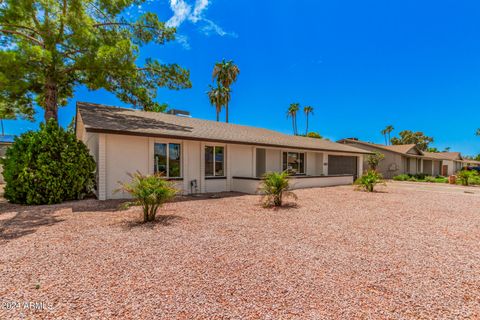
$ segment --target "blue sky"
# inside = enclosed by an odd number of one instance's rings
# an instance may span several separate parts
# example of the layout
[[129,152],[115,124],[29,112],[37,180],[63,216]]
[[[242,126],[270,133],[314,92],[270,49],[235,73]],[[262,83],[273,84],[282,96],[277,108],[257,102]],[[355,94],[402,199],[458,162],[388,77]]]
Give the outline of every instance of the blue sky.
[[[474,136],[475,129],[480,126],[480,1],[416,0],[329,0],[240,1],[228,0],[153,0],[136,9],[153,11],[178,29],[178,40],[164,46],[150,45],[142,48],[140,61],[149,56],[168,62],[177,62],[191,71],[192,89],[179,91],[159,90],[158,101],[168,103],[171,107],[190,111],[194,117],[215,120],[215,112],[205,94],[211,81],[211,71],[214,63],[222,58],[233,59],[242,71],[233,89],[230,111],[230,122],[274,129],[286,133],[291,133],[291,121],[286,118],[286,110],[291,102],[314,106],[315,110],[309,128],[331,139],[351,137],[382,143],[381,129],[391,123],[395,128],[394,134],[405,129],[424,132],[436,138],[434,145],[440,149],[448,147],[466,154],[480,154],[480,138]],[[65,125],[72,120],[76,100],[126,106],[111,94],[103,91],[89,92],[80,86],[67,107],[61,109],[59,115],[61,123]],[[6,121],[6,132],[15,134],[38,127],[38,123]],[[304,130],[304,118],[299,115],[299,129]]]

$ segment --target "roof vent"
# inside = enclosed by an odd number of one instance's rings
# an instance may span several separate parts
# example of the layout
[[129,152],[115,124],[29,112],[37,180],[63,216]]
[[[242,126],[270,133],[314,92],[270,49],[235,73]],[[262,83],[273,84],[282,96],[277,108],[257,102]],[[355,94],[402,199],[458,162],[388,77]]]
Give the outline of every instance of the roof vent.
[[184,117],[191,117],[190,112],[181,110],[173,109],[171,109],[166,112],[168,114]]

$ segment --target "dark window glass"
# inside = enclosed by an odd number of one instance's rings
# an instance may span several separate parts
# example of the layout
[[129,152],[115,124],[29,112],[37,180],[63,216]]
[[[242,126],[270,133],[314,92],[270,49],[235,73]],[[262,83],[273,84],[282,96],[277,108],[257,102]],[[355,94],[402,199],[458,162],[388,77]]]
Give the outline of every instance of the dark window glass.
[[224,176],[224,148],[222,147],[215,147],[215,176]]
[[179,177],[181,176],[180,171],[181,165],[180,161],[181,151],[180,144],[169,144],[169,158],[168,167],[169,177]]
[[205,176],[213,176],[214,174],[214,169],[213,171],[214,163],[214,147],[208,146],[206,146],[205,149]]
[[305,173],[305,154],[303,153],[289,152],[284,152],[283,155],[283,170],[287,170],[290,174],[301,174]]
[[305,154],[303,153],[299,153],[299,172],[297,173],[303,173],[301,174],[305,173]]
[[160,173],[166,175],[167,171],[167,149],[166,144],[156,143],[154,145],[154,172],[156,173]]

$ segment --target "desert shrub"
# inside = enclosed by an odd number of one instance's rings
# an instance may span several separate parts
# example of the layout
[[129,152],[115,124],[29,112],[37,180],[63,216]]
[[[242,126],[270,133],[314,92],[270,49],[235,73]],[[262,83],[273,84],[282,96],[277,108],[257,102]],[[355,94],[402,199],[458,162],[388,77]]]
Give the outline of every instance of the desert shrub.
[[121,190],[127,192],[133,197],[134,201],[129,204],[135,205],[141,205],[143,210],[143,222],[150,222],[155,220],[157,212],[160,206],[174,198],[178,191],[174,186],[173,182],[167,180],[162,176],[158,174],[152,175],[144,175],[138,172],[128,175],[132,178],[130,182],[119,182],[120,187],[117,191]]
[[478,177],[478,173],[476,171],[472,170],[473,171],[466,170],[462,170],[457,173],[457,178],[462,185],[467,186]]
[[5,157],[2,161],[4,179],[6,183],[4,194],[5,198],[11,202],[30,205],[59,203],[68,200],[81,199],[93,191],[95,179],[95,163],[86,146],[80,141],[76,139],[75,135],[61,128],[53,119],[46,124],[41,124],[39,131],[29,131],[16,138],[14,142],[7,150]]
[[376,185],[382,183],[383,185],[383,178],[381,174],[374,170],[368,170],[368,171],[361,176],[361,177],[356,180],[354,184],[356,185],[358,189],[362,189],[368,192],[373,192]]
[[425,182],[432,182],[432,183],[436,182],[436,178],[432,176],[427,176],[424,178]]
[[374,170],[376,170],[381,160],[382,161],[385,157],[382,153],[376,152],[375,153],[368,156],[367,157],[367,163],[369,167],[369,169]]
[[394,175],[393,180],[398,181],[408,181],[410,178],[410,176],[406,174],[401,174],[396,176],[395,177]]
[[285,172],[268,172],[264,174],[259,190],[264,196],[264,206],[281,206],[283,202],[283,197],[289,197],[297,199],[296,195],[292,192],[289,191],[290,187],[288,177],[288,172],[284,171]]
[[416,180],[426,180],[424,179],[428,176],[427,175],[426,173],[417,173],[419,174],[415,174],[414,176]]

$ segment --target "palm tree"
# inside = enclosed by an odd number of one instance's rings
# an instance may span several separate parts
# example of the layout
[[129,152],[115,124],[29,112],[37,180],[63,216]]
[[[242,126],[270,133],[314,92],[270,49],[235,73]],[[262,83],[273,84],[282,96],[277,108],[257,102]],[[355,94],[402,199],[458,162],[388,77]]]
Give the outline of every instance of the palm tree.
[[[381,133],[384,137],[385,139],[385,143],[386,145],[390,144],[388,142],[391,140],[390,135],[394,128],[392,125],[389,125],[385,127],[386,128],[382,130]],[[387,138],[387,134],[388,136],[388,141]]]
[[220,86],[218,87],[214,87],[210,85],[210,91],[206,92],[209,98],[211,104],[216,107],[216,120],[218,123],[219,119],[219,115],[221,111],[222,106],[226,105],[230,99],[230,90],[227,88]]
[[287,111],[287,117],[291,117],[292,118],[292,122],[293,130],[294,135],[297,135],[298,133],[297,129],[296,116],[300,108],[300,104],[298,103],[291,103]]
[[384,130],[381,130],[381,133],[384,137],[385,141],[385,145],[389,144],[387,142],[387,133],[386,129],[382,129]]
[[476,135],[479,136],[480,136],[480,129],[479,127],[476,131]]
[[305,106],[303,110],[306,116],[306,130],[305,135],[309,134],[308,133],[309,118],[309,114],[312,114],[313,116],[313,111],[314,111],[313,107],[309,106]]
[[391,132],[393,132],[394,128],[392,125],[388,125],[385,129],[387,134],[388,134],[388,140],[390,143],[391,137]]
[[[236,81],[239,74],[240,70],[236,64],[232,61],[234,60],[226,61],[224,58],[221,62],[217,62],[214,67],[212,75],[212,78],[217,80],[217,83],[230,91],[230,86]],[[226,108],[226,122],[229,123],[229,117],[228,100],[225,106]]]

